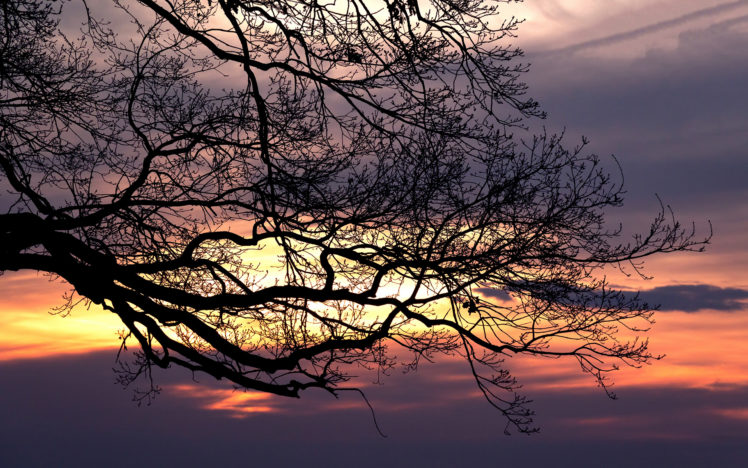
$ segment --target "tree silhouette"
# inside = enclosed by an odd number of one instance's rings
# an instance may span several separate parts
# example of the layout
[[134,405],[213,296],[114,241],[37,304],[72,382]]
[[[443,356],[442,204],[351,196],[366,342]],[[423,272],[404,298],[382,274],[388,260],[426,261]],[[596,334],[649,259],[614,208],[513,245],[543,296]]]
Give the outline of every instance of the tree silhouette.
[[[543,117],[536,103],[526,96],[520,50],[510,45],[519,21],[499,15],[504,3],[470,0],[344,1],[141,0],[136,4],[114,4],[99,12],[89,5],[26,0],[2,3],[0,154],[3,193],[0,271],[31,269],[59,275],[83,297],[118,315],[126,327],[122,347],[134,339],[141,349],[135,362],[123,365],[120,376],[126,384],[156,367],[177,365],[252,389],[292,397],[313,386],[337,394],[357,365],[385,370],[400,363],[411,367],[440,353],[462,356],[483,395],[521,431],[532,430],[530,413],[503,361],[516,354],[572,358],[604,385],[606,374],[620,363],[637,366],[652,358],[645,341],[618,335],[619,328],[643,332],[651,322],[651,307],[608,286],[600,271],[603,266],[636,262],[655,253],[700,249],[707,240],[697,240],[663,209],[646,232],[627,241],[604,221],[605,210],[622,204],[622,187],[595,155],[564,147],[560,137],[542,134],[519,139],[528,118]],[[84,17],[80,31],[64,33],[59,20]],[[393,350],[411,355],[404,363],[393,358]]]

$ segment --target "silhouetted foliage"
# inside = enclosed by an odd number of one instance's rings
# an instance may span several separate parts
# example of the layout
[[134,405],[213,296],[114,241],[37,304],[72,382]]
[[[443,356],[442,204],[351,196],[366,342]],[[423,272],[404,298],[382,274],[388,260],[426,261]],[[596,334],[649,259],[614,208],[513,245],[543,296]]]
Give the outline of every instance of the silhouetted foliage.
[[[520,139],[526,119],[543,116],[535,102],[524,95],[522,52],[510,44],[519,21],[501,16],[504,1],[450,0],[319,1],[151,0],[96,5],[27,0],[1,3],[0,150],[3,196],[0,271],[31,269],[59,275],[82,296],[119,316],[127,328],[122,341],[136,340],[142,350],[136,363],[124,366],[120,375],[126,384],[156,366],[180,365],[247,388],[292,397],[313,386],[337,393],[357,366],[386,370],[401,363],[411,367],[440,353],[462,356],[485,397],[521,431],[531,430],[531,415],[504,365],[504,357],[522,354],[574,359],[601,383],[617,364],[639,365],[652,358],[645,341],[619,336],[618,329],[644,331],[651,322],[650,307],[607,286],[600,267],[633,262],[656,253],[695,249],[704,245],[662,210],[647,232],[626,242],[603,222],[605,209],[622,204],[622,188],[594,155],[562,146],[560,137],[541,135]],[[403,362],[394,359],[392,349],[412,356]]]

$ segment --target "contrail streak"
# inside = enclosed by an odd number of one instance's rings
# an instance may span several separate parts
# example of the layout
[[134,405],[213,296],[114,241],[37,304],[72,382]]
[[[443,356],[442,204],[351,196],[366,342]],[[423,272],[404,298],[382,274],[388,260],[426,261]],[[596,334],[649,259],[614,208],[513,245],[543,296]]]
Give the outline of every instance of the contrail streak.
[[540,56],[550,55],[571,54],[584,49],[611,44],[635,38],[644,35],[683,24],[699,18],[710,16],[728,11],[744,6],[748,6],[748,0],[739,0],[736,1],[694,11],[681,16],[635,29],[599,38],[586,41],[561,48],[551,50],[538,54]]

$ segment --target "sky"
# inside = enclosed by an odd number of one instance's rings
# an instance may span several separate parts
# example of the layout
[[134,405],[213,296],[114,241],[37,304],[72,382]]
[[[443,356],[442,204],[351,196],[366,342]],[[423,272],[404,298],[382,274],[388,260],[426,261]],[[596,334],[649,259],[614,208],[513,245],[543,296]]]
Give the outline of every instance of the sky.
[[155,375],[163,391],[149,406],[133,403],[133,391],[114,384],[118,321],[99,309],[77,308],[68,318],[48,313],[61,304],[65,286],[33,272],[7,273],[0,282],[0,466],[36,466],[231,465],[382,466],[458,466],[521,463],[525,466],[740,466],[748,461],[748,216],[748,1],[640,0],[529,0],[506,11],[526,19],[516,38],[533,67],[526,77],[531,93],[549,114],[541,124],[551,131],[565,131],[567,144],[589,137],[589,150],[605,157],[614,155],[623,168],[628,193],[625,205],[610,215],[632,229],[645,229],[662,202],[670,206],[680,220],[707,234],[710,222],[715,234],[706,252],[669,255],[647,261],[648,281],[634,275],[613,278],[625,289],[640,289],[647,302],[663,304],[649,335],[653,352],[666,357],[641,369],[624,369],[614,379],[618,400],[611,400],[570,362],[515,358],[507,364],[524,385],[522,393],[532,399],[540,434],[503,436],[504,420],[479,397],[462,363],[450,360],[427,365],[414,374],[393,373],[375,384],[376,376],[363,374],[358,378],[376,412],[377,421],[386,438],[378,435],[368,408],[355,393],[336,399],[315,392],[297,401],[237,391],[206,378],[175,370]]

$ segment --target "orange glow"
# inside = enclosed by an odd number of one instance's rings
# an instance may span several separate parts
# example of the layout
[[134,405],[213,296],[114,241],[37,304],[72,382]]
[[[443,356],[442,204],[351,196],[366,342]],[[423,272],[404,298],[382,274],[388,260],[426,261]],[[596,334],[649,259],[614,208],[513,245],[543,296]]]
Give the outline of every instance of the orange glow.
[[618,417],[602,417],[598,418],[592,418],[574,419],[573,421],[576,425],[593,426],[609,426],[615,424],[621,424],[624,420],[624,418]]
[[[615,391],[624,387],[643,386],[648,387],[663,386],[683,388],[711,388],[717,386],[748,385],[748,343],[745,339],[745,332],[748,328],[748,314],[729,312],[704,311],[695,313],[673,312],[662,312],[656,315],[657,322],[649,334],[651,351],[655,354],[665,354],[664,359],[639,368],[622,367],[608,375]],[[595,381],[589,376],[582,373],[575,361],[564,359],[549,359],[526,357],[520,357],[506,360],[506,365],[524,385],[527,392],[539,390],[559,390],[573,388],[589,388]]]
[[178,396],[196,399],[201,402],[200,408],[208,410],[225,411],[233,418],[245,418],[253,414],[281,411],[278,407],[272,405],[273,395],[265,393],[249,391],[245,392],[225,389],[211,389],[189,384],[175,385],[167,387],[167,391],[173,392]]
[[748,420],[748,408],[734,408],[732,409],[718,409],[713,411],[713,413],[717,414],[726,418],[744,420]]
[[656,316],[658,322],[650,334],[652,338],[651,347],[654,353],[663,353],[667,356],[661,361],[637,370],[625,370],[615,379],[623,385],[668,385],[693,388],[704,388],[719,384],[743,385],[748,383],[748,343],[745,339],[745,330],[748,330],[748,315],[737,312],[702,311],[697,313],[663,312]]

